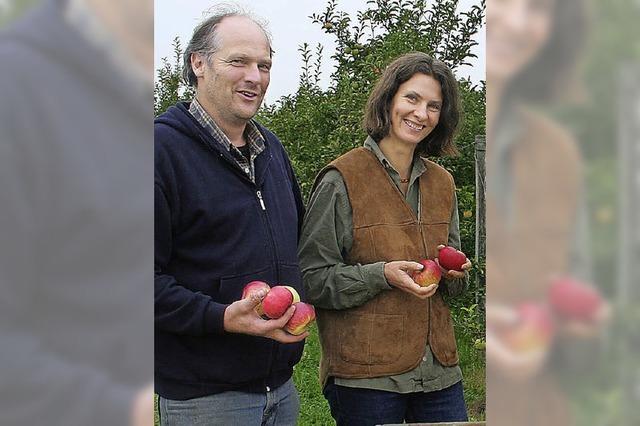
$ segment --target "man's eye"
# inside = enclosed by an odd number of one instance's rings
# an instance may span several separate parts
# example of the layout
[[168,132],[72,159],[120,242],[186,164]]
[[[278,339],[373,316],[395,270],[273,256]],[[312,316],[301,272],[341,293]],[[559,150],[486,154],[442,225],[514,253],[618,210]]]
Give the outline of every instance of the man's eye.
[[240,59],[232,59],[228,61],[231,65],[236,66],[240,66],[244,64],[244,61]]
[[270,71],[271,66],[267,64],[260,64],[259,67],[260,70],[268,72],[269,71]]

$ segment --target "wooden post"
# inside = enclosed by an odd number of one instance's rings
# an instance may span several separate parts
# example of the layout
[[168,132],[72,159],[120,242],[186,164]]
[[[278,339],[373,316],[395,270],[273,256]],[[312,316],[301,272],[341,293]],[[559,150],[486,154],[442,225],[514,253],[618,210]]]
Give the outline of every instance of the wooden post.
[[[477,266],[479,259],[484,259],[486,255],[486,204],[485,200],[486,190],[486,164],[485,160],[486,154],[486,142],[484,134],[475,136],[475,178],[476,194],[475,198],[476,204],[476,224],[475,247],[475,262]],[[475,303],[479,303],[480,278],[477,271],[475,277],[476,286],[475,295]]]

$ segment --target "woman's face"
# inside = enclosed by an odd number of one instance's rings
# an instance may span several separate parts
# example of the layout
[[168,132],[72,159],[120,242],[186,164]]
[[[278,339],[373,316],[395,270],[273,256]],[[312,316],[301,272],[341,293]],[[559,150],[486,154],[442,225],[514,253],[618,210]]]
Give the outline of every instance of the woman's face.
[[549,40],[552,31],[553,19],[556,1],[564,0],[489,0],[487,8],[487,27],[486,68],[488,80],[508,82],[533,61]]
[[413,149],[420,142],[437,126],[443,101],[440,82],[433,77],[421,73],[417,73],[404,83],[400,85],[391,103],[390,112],[391,123],[389,137],[392,141],[413,145]]

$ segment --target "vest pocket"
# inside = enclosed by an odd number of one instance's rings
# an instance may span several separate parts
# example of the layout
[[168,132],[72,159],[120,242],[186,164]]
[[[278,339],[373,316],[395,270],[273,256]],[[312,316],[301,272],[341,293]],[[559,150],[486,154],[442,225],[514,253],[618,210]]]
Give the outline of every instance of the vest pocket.
[[344,362],[363,365],[381,365],[390,364],[398,360],[402,354],[403,343],[405,332],[403,315],[381,314],[366,314],[344,313],[339,332],[339,356]]

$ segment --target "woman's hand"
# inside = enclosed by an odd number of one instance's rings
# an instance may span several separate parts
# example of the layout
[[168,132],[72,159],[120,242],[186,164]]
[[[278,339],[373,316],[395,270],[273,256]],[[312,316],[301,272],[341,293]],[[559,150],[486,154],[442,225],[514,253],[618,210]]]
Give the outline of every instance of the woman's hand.
[[411,277],[414,273],[423,269],[423,267],[420,263],[408,261],[394,261],[385,263],[384,268],[384,274],[387,281],[390,285],[415,296],[421,299],[425,299],[434,295],[438,287],[438,284],[433,284],[427,287],[422,287],[413,281]]
[[[443,277],[447,279],[461,279],[465,278],[466,271],[471,268],[472,265],[470,260],[466,257],[465,263],[461,266],[462,271],[450,270],[445,269],[441,267],[437,256],[435,261],[438,265],[443,273]],[[441,249],[445,247],[444,245],[437,245],[438,254]],[[457,250],[461,253],[463,252]]]

